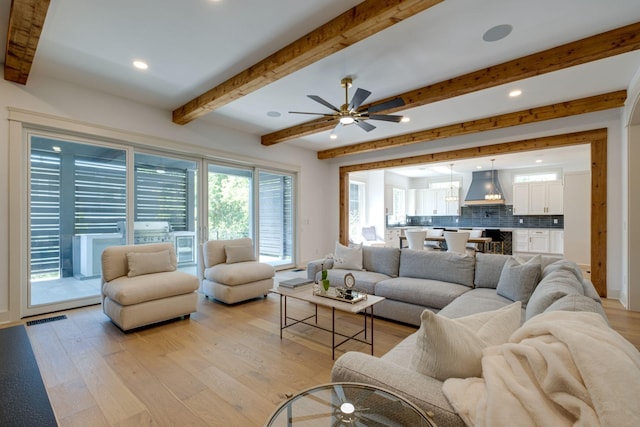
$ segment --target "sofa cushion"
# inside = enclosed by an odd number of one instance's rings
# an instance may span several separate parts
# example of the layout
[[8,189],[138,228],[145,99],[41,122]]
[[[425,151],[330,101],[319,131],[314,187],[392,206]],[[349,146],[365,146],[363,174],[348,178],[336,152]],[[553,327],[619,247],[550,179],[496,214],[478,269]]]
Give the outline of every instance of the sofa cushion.
[[601,303],[601,299],[591,280],[587,279],[588,278],[583,278],[581,282],[583,287],[583,291],[584,295],[591,298],[599,303]]
[[524,307],[526,306],[534,290],[540,279],[541,269],[540,256],[532,258],[522,264],[514,257],[509,258],[504,264],[496,290],[497,294],[513,301],[521,301]]
[[205,269],[204,276],[207,280],[230,286],[241,285],[256,281],[272,278],[275,274],[275,268],[268,264],[255,261],[248,261],[231,264],[217,264],[212,267]]
[[128,277],[134,277],[142,275],[164,272],[168,272],[176,270],[176,265],[172,261],[170,250],[162,250],[164,251],[152,252],[130,252],[126,254],[129,271],[128,272]]
[[224,246],[226,258],[225,263],[230,264],[240,262],[255,261],[255,255],[253,246],[245,245],[226,245]]
[[222,240],[210,240],[204,243],[202,247],[203,255],[204,267],[207,268],[226,262],[226,257],[225,246],[229,245],[238,246],[244,246],[253,247],[253,242],[251,238],[238,238],[240,239]]
[[560,270],[567,270],[573,273],[579,281],[583,281],[583,276],[582,271],[578,265],[574,262],[566,259],[562,259],[552,263],[548,265],[543,269],[541,277],[543,279],[549,274],[555,271]]
[[366,271],[381,273],[390,277],[397,277],[399,272],[400,258],[400,254],[401,252],[399,248],[385,247],[368,247],[364,246],[362,255],[363,267]]
[[526,308],[526,321],[534,316],[543,312],[553,303],[566,295],[583,295],[582,283],[578,281],[574,274],[567,270],[561,269],[548,274],[538,285],[532,295]]
[[[458,297],[452,302],[437,313],[442,316],[450,318],[455,318],[467,316],[481,312],[497,310],[513,303],[513,301],[501,296],[496,293],[495,289],[487,288],[472,289]],[[521,322],[523,322],[525,317],[524,309],[522,311]]]
[[461,295],[470,290],[467,286],[443,281],[424,279],[420,279],[405,277],[399,277],[382,281],[376,284],[375,289],[375,295],[384,297],[391,300],[399,301],[432,308],[441,309]]
[[193,292],[197,290],[199,286],[197,277],[180,271],[173,271],[171,272],[164,272],[151,275],[142,275],[130,278],[125,276],[121,276],[109,282],[104,283],[103,288],[103,294],[107,297],[123,306],[133,305],[153,300],[166,298]]
[[353,270],[362,270],[363,268],[362,244],[354,245],[348,247],[336,242],[334,257],[334,268]]
[[457,378],[480,377],[482,373],[481,361],[482,357],[482,350],[486,347],[505,343],[514,331],[520,326],[521,312],[521,303],[517,302],[494,311],[478,313],[473,315],[454,319],[444,317],[425,309],[421,317],[422,323],[416,334],[416,346],[411,359],[410,366],[416,371],[443,381],[453,377]]
[[496,288],[500,278],[505,262],[510,258],[509,255],[493,254],[476,253],[476,260],[474,284],[476,288]]
[[448,282],[473,287],[475,264],[475,258],[470,256],[447,252],[406,250],[401,250],[400,265],[399,276],[405,277],[436,280],[439,281]]
[[594,312],[599,314],[608,322],[607,318],[602,305],[591,298],[583,295],[575,294],[568,294],[553,302],[544,312],[555,311],[581,311]]

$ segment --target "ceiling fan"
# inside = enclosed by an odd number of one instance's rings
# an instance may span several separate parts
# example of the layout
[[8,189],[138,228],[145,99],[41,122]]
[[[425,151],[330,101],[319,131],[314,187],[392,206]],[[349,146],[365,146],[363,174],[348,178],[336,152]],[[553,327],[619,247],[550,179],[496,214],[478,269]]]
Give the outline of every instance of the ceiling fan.
[[315,95],[306,95],[311,99],[334,111],[334,113],[321,113],[290,111],[291,114],[304,114],[317,115],[329,118],[331,120],[336,119],[340,120],[332,132],[333,135],[343,125],[355,124],[367,132],[376,128],[375,126],[365,121],[368,120],[379,120],[399,123],[403,117],[399,115],[375,114],[377,112],[405,105],[403,98],[396,98],[378,105],[362,110],[358,110],[364,101],[371,95],[370,91],[358,88],[350,102],[348,96],[348,90],[352,85],[352,78],[346,77],[341,80],[341,85],[345,90],[345,102],[339,109],[319,96]]

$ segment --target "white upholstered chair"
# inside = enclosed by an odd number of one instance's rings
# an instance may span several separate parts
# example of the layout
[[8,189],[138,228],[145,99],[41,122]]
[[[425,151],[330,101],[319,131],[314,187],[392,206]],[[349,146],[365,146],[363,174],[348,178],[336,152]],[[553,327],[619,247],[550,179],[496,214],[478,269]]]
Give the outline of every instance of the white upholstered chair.
[[447,246],[447,252],[452,252],[462,254],[466,254],[466,245],[469,238],[470,232],[453,232],[445,231],[444,235]]
[[267,295],[269,290],[273,287],[274,267],[269,264],[256,261],[252,238],[241,238],[232,240],[211,240],[203,243],[201,253],[202,258],[200,276],[202,280],[202,292],[206,295],[224,303],[231,304]]
[[411,230],[409,231],[405,231],[405,236],[407,239],[409,249],[422,250],[424,249],[425,238],[427,233],[426,231]]
[[102,265],[101,294],[103,312],[119,327],[125,331],[147,325],[183,316],[188,318],[192,312],[196,312],[198,281],[196,276],[177,270],[177,262],[173,243],[148,244],[128,245],[107,247],[102,254],[101,261]]

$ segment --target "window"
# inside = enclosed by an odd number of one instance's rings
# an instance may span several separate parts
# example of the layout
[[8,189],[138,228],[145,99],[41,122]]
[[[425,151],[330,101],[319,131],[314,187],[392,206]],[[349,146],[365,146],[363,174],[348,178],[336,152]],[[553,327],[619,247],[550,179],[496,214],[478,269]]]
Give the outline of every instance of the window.
[[540,182],[551,181],[555,181],[559,179],[559,172],[541,172],[543,173],[537,172],[539,173],[524,174],[520,174],[514,175],[514,183]]
[[403,189],[393,188],[393,210],[394,222],[403,222],[406,216],[406,206],[405,195],[406,191]]
[[365,213],[365,183],[354,181],[350,181],[349,194],[349,236],[359,236],[361,233],[361,229],[366,222]]

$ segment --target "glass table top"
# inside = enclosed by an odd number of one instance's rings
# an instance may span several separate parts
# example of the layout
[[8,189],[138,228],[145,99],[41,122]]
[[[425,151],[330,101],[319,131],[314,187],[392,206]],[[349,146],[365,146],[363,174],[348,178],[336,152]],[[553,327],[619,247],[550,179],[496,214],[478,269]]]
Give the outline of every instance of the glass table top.
[[436,424],[421,410],[413,404],[395,393],[369,385],[356,383],[332,383],[313,387],[301,392],[284,402],[274,413],[267,423],[266,427],[313,426],[329,426],[334,427],[349,426],[422,427],[432,427]]

